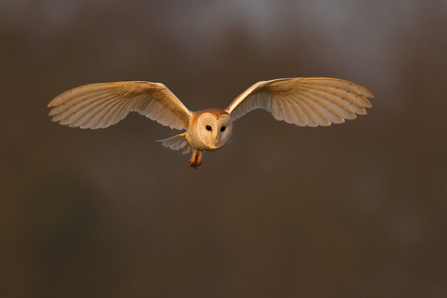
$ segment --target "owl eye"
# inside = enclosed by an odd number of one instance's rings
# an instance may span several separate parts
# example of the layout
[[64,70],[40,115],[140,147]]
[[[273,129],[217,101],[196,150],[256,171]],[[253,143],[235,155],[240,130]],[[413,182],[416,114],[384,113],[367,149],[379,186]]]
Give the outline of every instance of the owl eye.
[[212,129],[208,124],[206,127],[206,130],[211,131]]
[[225,126],[223,126],[222,128],[221,126],[221,130],[220,128],[221,132],[225,131]]

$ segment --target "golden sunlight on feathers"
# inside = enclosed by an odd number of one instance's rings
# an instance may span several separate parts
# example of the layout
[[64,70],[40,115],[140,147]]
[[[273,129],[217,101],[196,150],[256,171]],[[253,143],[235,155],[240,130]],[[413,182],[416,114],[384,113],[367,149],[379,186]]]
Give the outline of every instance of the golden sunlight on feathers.
[[225,110],[212,108],[192,113],[167,87],[160,83],[140,82],[122,82],[91,84],[72,89],[54,98],[49,104],[52,121],[72,127],[88,128],[92,129],[105,128],[118,122],[127,116],[129,112],[135,111],[163,125],[180,130],[187,129],[184,133],[159,141],[164,146],[173,150],[182,149],[183,153],[193,153],[190,163],[191,167],[196,168],[202,163],[202,151],[214,151],[223,147],[231,137],[233,122],[254,109],[264,109],[272,114],[275,119],[300,126],[328,126],[332,123],[342,123],[347,119],[354,119],[359,115],[367,114],[365,109],[372,106],[368,99],[374,97],[368,89],[356,83],[334,78],[287,78],[259,82],[253,85],[236,98]]
[[49,115],[53,116],[52,121],[72,127],[88,128],[92,129],[105,128],[118,122],[127,116],[129,112],[136,111],[152,120],[154,120],[165,126],[178,129],[187,129],[191,113],[172,92],[160,83],[138,82],[115,82],[113,83],[104,83],[87,85],[72,89],[58,96],[49,103],[48,107],[52,108]]
[[272,113],[275,119],[300,126],[327,126],[333,123],[343,123],[345,119],[355,119],[357,114],[364,115],[367,111],[363,108],[368,108],[372,106],[367,97],[373,98],[372,93],[364,87],[355,83],[339,79],[327,78],[291,78],[289,79],[279,79],[259,82],[253,85],[234,100],[225,110],[231,114],[233,121],[241,117],[247,113],[255,109],[264,109]]

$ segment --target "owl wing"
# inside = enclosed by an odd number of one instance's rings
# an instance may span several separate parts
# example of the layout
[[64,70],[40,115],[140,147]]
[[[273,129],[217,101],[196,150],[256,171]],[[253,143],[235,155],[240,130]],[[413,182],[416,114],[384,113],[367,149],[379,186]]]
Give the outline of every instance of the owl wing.
[[105,128],[118,122],[127,116],[129,112],[136,111],[145,116],[165,126],[181,130],[187,128],[192,114],[175,95],[164,85],[160,83],[142,82],[114,82],[110,83],[91,84],[69,90],[53,99],[48,105],[51,109],[49,115],[53,117],[52,121],[72,127],[88,128],[92,129]]
[[274,118],[279,121],[283,120],[288,123],[293,123],[299,126],[328,126],[332,123],[343,123],[345,119],[355,119],[357,114],[366,114],[365,108],[373,107],[367,98],[374,98],[373,94],[365,87],[349,81],[331,78],[318,77],[314,78],[289,78],[258,82],[250,87],[240,95],[224,110],[231,115],[233,121],[241,117],[247,113],[255,109],[264,109],[272,113]]

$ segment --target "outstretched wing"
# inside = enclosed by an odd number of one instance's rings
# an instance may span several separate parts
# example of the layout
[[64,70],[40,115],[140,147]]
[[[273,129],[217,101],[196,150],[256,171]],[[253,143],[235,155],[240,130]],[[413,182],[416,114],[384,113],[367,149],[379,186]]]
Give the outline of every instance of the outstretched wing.
[[231,115],[233,121],[241,117],[247,113],[255,109],[264,109],[272,113],[274,118],[279,121],[283,120],[288,123],[293,123],[299,126],[328,126],[332,123],[343,123],[345,119],[355,119],[357,114],[361,115],[366,113],[365,108],[373,107],[367,98],[372,98],[374,97],[370,91],[364,87],[355,83],[341,79],[317,77],[315,78],[289,78],[258,82],[245,91],[240,95],[224,110]]
[[167,87],[160,83],[142,82],[115,82],[109,83],[90,84],[69,90],[53,99],[48,105],[51,109],[49,115],[53,117],[52,121],[72,127],[88,128],[92,129],[105,128],[118,122],[127,116],[129,112],[135,111],[165,126],[181,130],[187,128],[191,117],[191,113],[183,104]]

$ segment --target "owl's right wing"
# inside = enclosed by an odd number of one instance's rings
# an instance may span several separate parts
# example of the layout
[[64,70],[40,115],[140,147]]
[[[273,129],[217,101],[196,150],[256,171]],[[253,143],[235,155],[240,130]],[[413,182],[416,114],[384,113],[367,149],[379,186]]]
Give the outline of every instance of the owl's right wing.
[[370,91],[361,85],[348,81],[339,79],[319,77],[313,78],[304,78],[294,78],[278,79],[267,81],[262,81],[253,85],[236,98],[225,110],[231,115],[233,121],[241,117],[247,113],[255,109],[264,109],[272,113],[273,117],[279,121],[283,120],[287,123],[292,123],[299,126],[327,126],[333,123],[342,123],[346,119],[355,119],[357,114],[366,114],[365,108],[371,107],[371,103],[366,99],[374,97]]
[[132,82],[119,82],[92,84],[79,87],[69,90],[53,99],[48,105],[51,109],[49,115],[53,117],[52,121],[72,127],[88,128],[92,129],[105,128],[118,122],[127,116],[129,112],[136,111],[145,116],[165,126],[181,130],[187,128],[192,114],[175,95],[164,85],[160,83],[142,82]]

